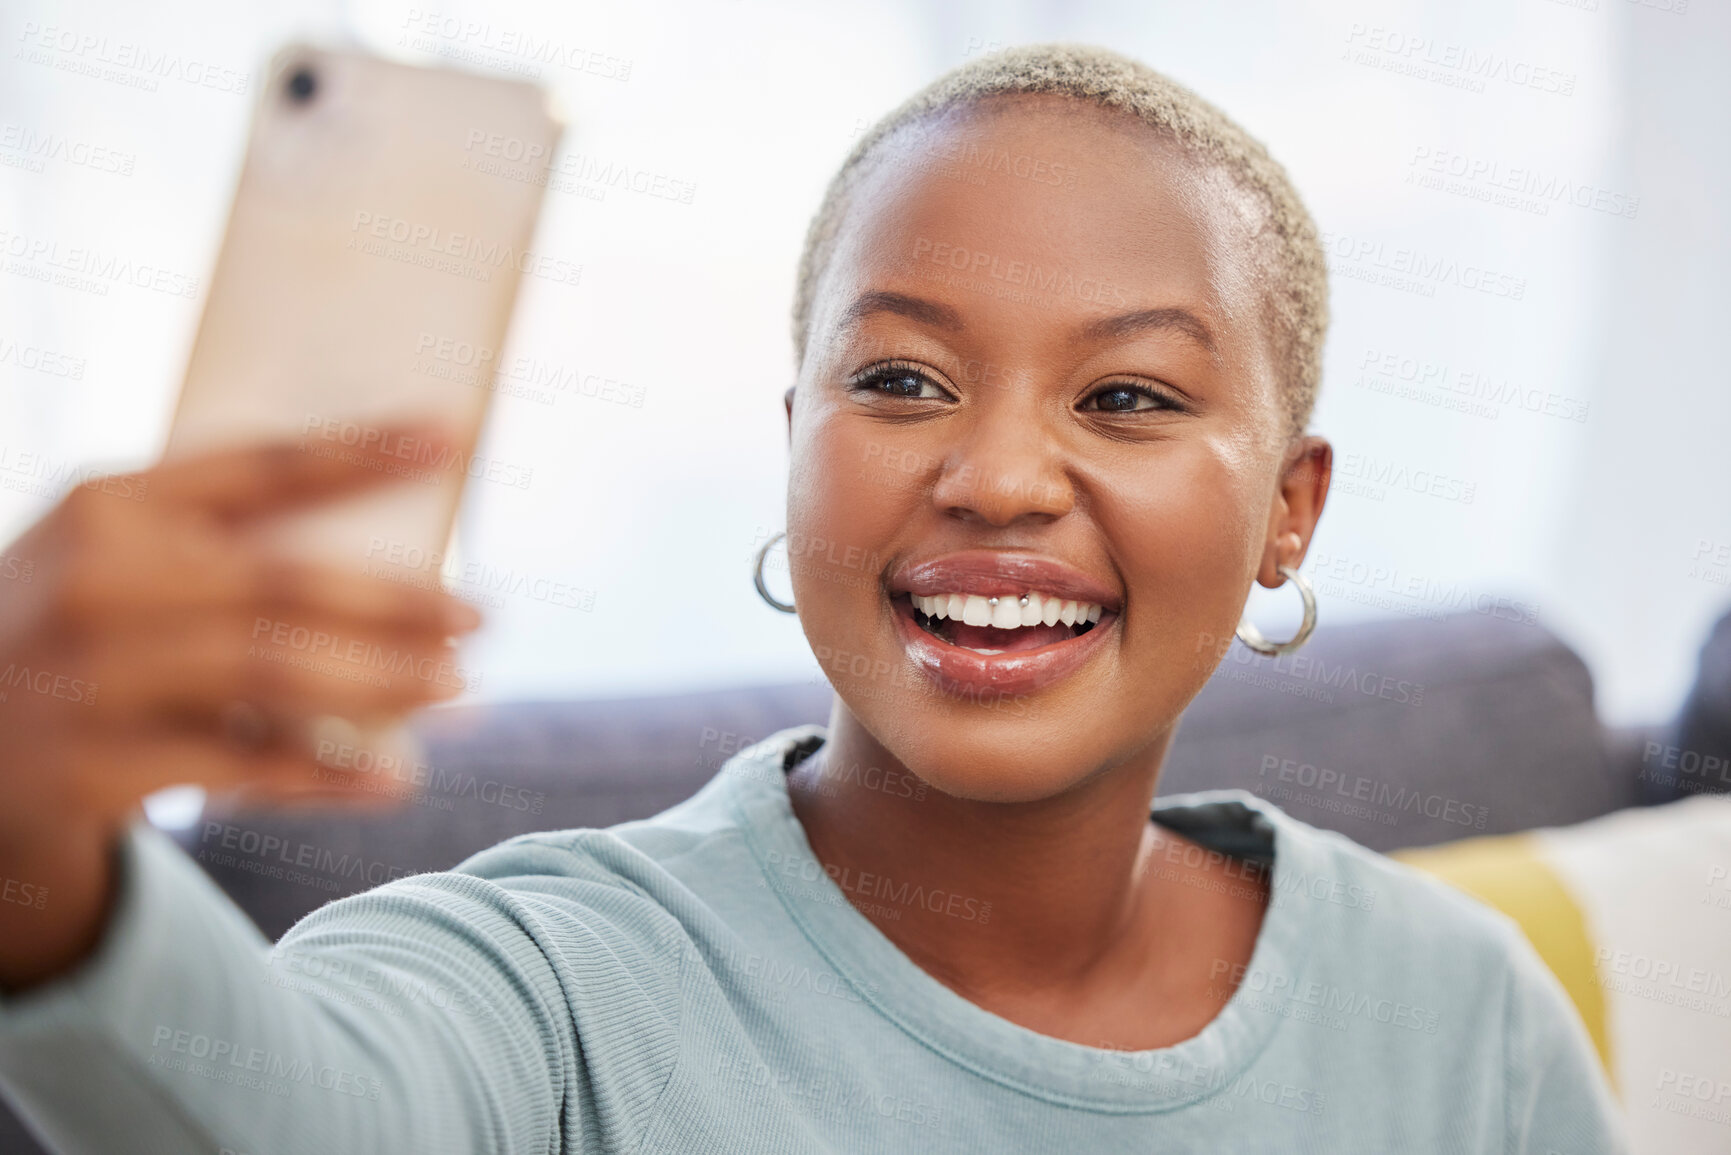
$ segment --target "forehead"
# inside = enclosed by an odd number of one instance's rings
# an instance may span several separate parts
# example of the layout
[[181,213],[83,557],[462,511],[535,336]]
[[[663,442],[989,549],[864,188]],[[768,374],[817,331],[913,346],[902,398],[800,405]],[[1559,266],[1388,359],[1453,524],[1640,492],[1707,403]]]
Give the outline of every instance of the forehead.
[[879,145],[851,193],[818,303],[820,329],[862,291],[887,288],[941,297],[973,320],[1055,329],[1134,309],[1182,307],[1202,317],[1227,360],[1254,359],[1262,345],[1251,229],[1257,214],[1252,199],[1214,166],[1203,164],[1155,129],[1130,116],[1059,97],[999,98],[900,129]]

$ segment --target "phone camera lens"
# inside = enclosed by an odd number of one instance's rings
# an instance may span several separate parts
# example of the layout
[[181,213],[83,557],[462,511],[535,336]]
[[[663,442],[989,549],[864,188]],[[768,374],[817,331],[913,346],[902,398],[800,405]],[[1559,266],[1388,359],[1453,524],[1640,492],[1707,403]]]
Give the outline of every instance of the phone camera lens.
[[318,84],[316,75],[310,67],[300,66],[293,70],[287,81],[286,90],[291,100],[297,103],[304,104],[310,102],[316,92]]

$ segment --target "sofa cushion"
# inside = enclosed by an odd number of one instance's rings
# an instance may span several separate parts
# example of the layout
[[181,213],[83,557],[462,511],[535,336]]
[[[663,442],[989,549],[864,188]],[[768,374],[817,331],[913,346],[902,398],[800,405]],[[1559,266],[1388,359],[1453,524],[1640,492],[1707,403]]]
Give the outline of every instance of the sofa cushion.
[[1469,612],[1434,620],[1387,621],[1321,629],[1299,653],[1273,660],[1233,645],[1180,724],[1161,782],[1162,793],[1237,786],[1269,799],[1294,816],[1380,850],[1580,821],[1636,802],[1634,786],[1608,760],[1603,730],[1594,712],[1591,676],[1580,658],[1547,629]]

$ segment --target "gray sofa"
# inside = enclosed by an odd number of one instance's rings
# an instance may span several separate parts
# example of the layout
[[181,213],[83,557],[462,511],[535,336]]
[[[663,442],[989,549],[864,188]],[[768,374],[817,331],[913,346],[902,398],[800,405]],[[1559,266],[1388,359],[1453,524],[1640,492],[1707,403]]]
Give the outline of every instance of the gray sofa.
[[[1731,702],[1731,615],[1720,623],[1702,653],[1702,676],[1677,721],[1646,728],[1607,730],[1594,713],[1591,678],[1578,657],[1543,627],[1466,613],[1440,621],[1384,622],[1326,628],[1295,658],[1264,660],[1235,645],[1181,722],[1161,785],[1162,794],[1231,786],[1258,792],[1299,818],[1383,850],[1584,820],[1626,806],[1662,802],[1694,789],[1731,789],[1731,771],[1723,783],[1664,769],[1668,751],[1693,750],[1697,766],[1730,752]],[[824,683],[802,683],[623,701],[521,702],[430,711],[416,722],[430,762],[415,801],[390,814],[366,816],[344,811],[250,812],[215,806],[176,838],[273,940],[316,906],[406,873],[443,869],[504,838],[534,830],[606,825],[654,814],[691,794],[740,748],[785,726],[827,719],[832,692]],[[0,1155],[35,1155],[40,1150],[0,1101]]]
[[[1235,645],[1185,715],[1162,781],[1162,794],[1228,786],[1255,791],[1301,818],[1381,850],[1578,821],[1643,801],[1637,772],[1648,731],[1608,731],[1594,714],[1591,679],[1580,658],[1542,627],[1468,613],[1446,620],[1347,625],[1320,631],[1301,653],[1275,662]],[[785,726],[827,719],[832,694],[826,683],[800,683],[621,701],[519,702],[431,711],[416,723],[430,762],[414,802],[386,815],[335,812],[253,813],[213,807],[178,839],[271,938],[321,903],[406,873],[442,869],[506,837],[534,830],[610,824],[651,815],[690,795],[738,749]]]

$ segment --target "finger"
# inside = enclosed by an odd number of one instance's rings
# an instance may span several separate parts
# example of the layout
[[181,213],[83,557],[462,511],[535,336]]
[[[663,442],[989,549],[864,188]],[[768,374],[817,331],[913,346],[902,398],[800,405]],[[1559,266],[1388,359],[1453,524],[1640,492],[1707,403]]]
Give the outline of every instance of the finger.
[[115,515],[103,523],[99,547],[93,547],[68,576],[68,598],[87,628],[103,628],[143,612],[157,613],[193,610],[253,612],[270,616],[336,616],[383,628],[440,630],[450,635],[477,627],[480,613],[441,587],[436,571],[417,581],[392,581],[260,547],[193,515],[160,517]]
[[334,773],[316,766],[305,780],[290,774],[271,774],[216,794],[214,809],[270,808],[292,810],[337,808],[375,814],[386,814],[401,811],[409,804],[411,794],[350,771],[341,782],[325,776]]
[[254,516],[404,478],[405,471],[442,471],[461,466],[459,448],[450,430],[425,422],[405,422],[360,428],[353,444],[314,435],[237,448],[164,462],[136,476],[145,484],[145,501],[195,508],[227,518]]
[[248,749],[214,733],[191,726],[151,725],[124,730],[117,729],[69,737],[58,750],[60,764],[52,780],[18,784],[34,793],[54,795],[52,807],[45,799],[37,802],[38,813],[64,812],[113,816],[127,815],[143,797],[171,787],[193,785],[219,795],[267,782],[302,783],[312,780],[318,768],[309,751],[290,748]]
[[218,802],[210,809],[219,810],[230,803],[312,805],[378,812],[396,811],[414,797],[372,773],[323,765],[312,755],[310,745],[288,744],[253,750],[200,727],[158,722],[132,728],[80,734],[57,744],[55,764],[19,786],[38,796],[33,803],[38,813],[72,813],[115,817],[128,815],[143,797],[174,786],[201,786]]
[[273,718],[299,718],[330,714],[351,717],[400,714],[431,702],[449,700],[466,689],[472,674],[459,663],[456,650],[438,633],[368,628],[338,619],[276,619],[232,615],[159,620],[111,631],[91,642],[79,666],[94,689],[89,706],[95,724],[135,725],[158,714],[218,724],[226,707],[235,700],[246,701]]

